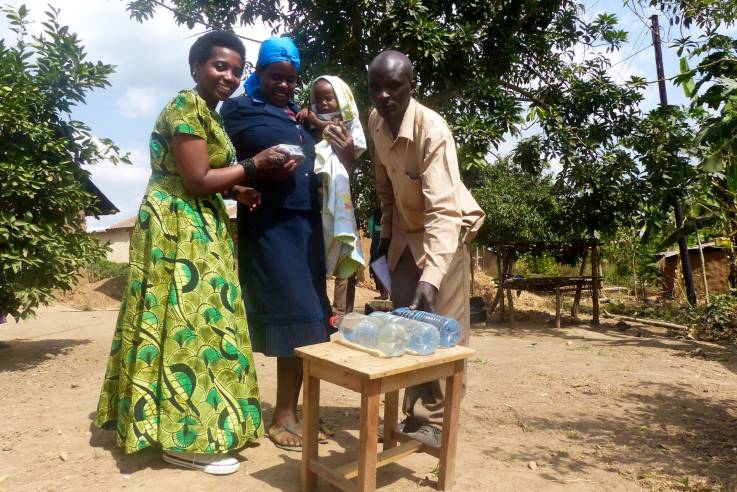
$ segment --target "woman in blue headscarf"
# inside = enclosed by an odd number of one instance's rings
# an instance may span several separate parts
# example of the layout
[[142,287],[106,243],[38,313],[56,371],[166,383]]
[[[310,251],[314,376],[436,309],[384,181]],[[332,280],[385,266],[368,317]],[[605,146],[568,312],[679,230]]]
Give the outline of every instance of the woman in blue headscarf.
[[253,350],[277,358],[277,391],[274,415],[269,430],[269,437],[280,448],[301,450],[301,433],[296,410],[302,379],[302,361],[293,355],[296,347],[328,341],[330,328],[327,321],[331,312],[326,292],[326,277],[322,226],[318,193],[321,184],[314,173],[315,143],[310,133],[295,119],[299,110],[292,101],[300,67],[299,50],[289,38],[273,37],[261,44],[255,72],[245,81],[246,94],[226,101],[221,110],[226,130],[235,146],[238,159],[248,159],[262,150],[278,144],[288,144],[300,146],[305,158],[295,167],[257,171],[248,184],[261,192],[261,207],[253,213],[238,205],[238,258],[240,282],[243,288]]

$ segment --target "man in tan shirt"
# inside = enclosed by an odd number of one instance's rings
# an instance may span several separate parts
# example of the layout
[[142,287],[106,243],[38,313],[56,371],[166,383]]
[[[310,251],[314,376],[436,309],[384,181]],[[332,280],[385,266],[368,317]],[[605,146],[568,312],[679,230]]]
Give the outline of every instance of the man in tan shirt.
[[[395,307],[408,306],[413,309],[422,309],[458,319],[462,326],[461,344],[467,345],[470,327],[469,285],[470,281],[468,252],[465,243],[473,238],[483,222],[484,214],[460,179],[454,139],[448,126],[441,116],[412,99],[413,79],[411,61],[399,51],[387,50],[375,57],[368,69],[369,95],[375,107],[369,117],[368,129],[371,137],[377,190],[382,212],[381,228],[382,252],[386,253],[391,275],[391,297]],[[444,402],[444,390],[441,380],[408,388],[405,392],[403,410],[407,418],[401,428],[423,442],[439,446]]]

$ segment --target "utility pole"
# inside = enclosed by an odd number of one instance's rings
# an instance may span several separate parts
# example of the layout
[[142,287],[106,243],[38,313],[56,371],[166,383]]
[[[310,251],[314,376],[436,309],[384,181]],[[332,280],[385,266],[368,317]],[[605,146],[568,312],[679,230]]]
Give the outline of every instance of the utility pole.
[[[665,82],[665,78],[662,59],[661,43],[658,18],[658,15],[651,15],[651,21],[652,25],[651,30],[653,43],[655,50],[656,66],[660,99],[661,106],[665,107],[668,103]],[[688,301],[692,306],[696,306],[696,294],[693,281],[693,277],[686,237],[681,237],[678,242],[684,280]],[[676,227],[679,228],[683,226],[684,219],[682,205],[679,199],[674,202],[674,208]]]

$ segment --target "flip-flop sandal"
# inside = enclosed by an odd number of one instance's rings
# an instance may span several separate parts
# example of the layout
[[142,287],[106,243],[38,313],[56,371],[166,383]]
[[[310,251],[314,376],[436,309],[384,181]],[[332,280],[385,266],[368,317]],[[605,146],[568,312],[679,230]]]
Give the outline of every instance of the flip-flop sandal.
[[[300,424],[289,424],[284,426],[273,428],[277,431],[276,435],[287,432],[302,439],[302,430]],[[333,436],[334,432],[326,425],[322,419],[320,419],[318,438],[318,443],[327,443],[327,436]],[[271,435],[272,431],[270,429],[268,436],[276,446],[286,450],[295,451],[301,451],[303,446],[291,446],[279,443]]]
[[269,438],[274,444],[277,447],[289,451],[302,452],[302,445],[288,445],[277,441],[276,437],[284,433],[288,433],[300,438],[302,438],[301,429],[295,425],[289,425],[285,426],[275,427],[270,428],[267,434]]
[[[331,436],[335,434],[324,424],[321,418],[319,422],[318,433],[318,443],[327,443],[327,436]],[[286,426],[284,426],[285,430],[286,430],[302,439],[302,429],[300,424],[289,424]],[[328,430],[328,432],[325,431]]]

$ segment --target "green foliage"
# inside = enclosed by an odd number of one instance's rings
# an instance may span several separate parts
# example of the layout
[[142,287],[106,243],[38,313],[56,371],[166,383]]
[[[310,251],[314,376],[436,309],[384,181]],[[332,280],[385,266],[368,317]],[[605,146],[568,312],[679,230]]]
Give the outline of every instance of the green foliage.
[[129,273],[130,268],[128,263],[122,263],[112,262],[106,259],[102,259],[87,266],[87,274],[90,282],[96,282],[103,279],[121,277],[127,277]]
[[[529,141],[523,140],[518,147],[518,155],[524,155],[524,160],[519,164],[528,169],[533,168],[536,162],[558,159],[562,168],[556,177],[556,189],[561,196],[561,205],[571,227],[570,236],[577,237],[606,236],[614,233],[618,227],[633,223],[642,195],[640,172],[633,154],[624,144],[624,139],[638,126],[640,115],[639,106],[645,81],[635,78],[621,85],[612,81],[606,73],[610,62],[602,55],[597,55],[578,63],[569,62],[562,58],[557,60],[556,83],[540,88],[538,101],[527,118],[541,125],[542,133],[531,153]],[[606,34],[610,39],[619,40],[621,36]]]
[[95,197],[84,190],[80,182],[88,173],[80,167],[84,164],[92,164],[102,159],[125,160],[110,140],[95,140],[86,125],[69,117],[74,105],[84,103],[86,93],[93,89],[106,87],[113,66],[85,61],[85,52],[76,35],[58,23],[58,11],[51,8],[47,13],[43,33],[29,38],[27,31],[28,9],[22,5],[16,11],[6,6],[3,10],[17,38],[14,44],[4,39],[0,40],[0,196],[0,313],[7,313],[16,318],[27,318],[38,306],[51,302],[53,290],[70,290],[76,282],[76,274],[81,267],[104,256],[105,250],[92,235],[85,232],[84,211],[94,211]]
[[695,327],[695,333],[699,338],[720,341],[727,341],[731,343],[737,343],[737,298],[732,294],[724,294],[710,296],[710,304],[689,311],[689,320],[691,325]]
[[533,276],[560,276],[560,271],[555,258],[548,254],[537,255],[527,254],[520,255],[517,265],[517,272],[527,277]]
[[560,222],[560,205],[554,192],[552,177],[527,173],[506,158],[484,167],[470,170],[466,181],[478,203],[486,211],[487,216],[478,236],[478,241],[482,244],[489,244],[494,241],[507,242],[529,242],[551,240],[558,240],[558,229],[554,226]]
[[[467,183],[486,171],[488,154],[507,136],[519,137],[523,124],[542,130],[539,135],[521,140],[512,157],[515,167],[527,173],[540,175],[549,161],[559,161],[562,167],[553,184],[555,200],[552,215],[536,216],[526,198],[516,202],[504,202],[515,195],[509,187],[497,189],[496,184],[472,185],[490,219],[480,240],[541,241],[557,238],[612,237],[618,229],[643,222],[648,213],[667,209],[662,203],[675,197],[689,178],[678,172],[648,174],[634,147],[633,135],[644,135],[639,107],[646,82],[637,76],[620,85],[609,78],[609,59],[598,51],[616,51],[627,38],[627,33],[618,28],[615,15],[602,13],[589,20],[578,2],[566,0],[545,1],[531,0],[492,2],[475,0],[456,2],[354,0],[270,2],[259,0],[127,0],[131,16],[140,21],[150,19],[157,8],[169,9],[178,23],[222,27],[251,24],[258,19],[293,36],[302,50],[303,80],[328,72],[342,77],[353,89],[364,121],[370,109],[366,88],[366,66],[374,55],[391,46],[406,52],[414,63],[417,99],[439,112],[449,123],[459,148],[459,157]],[[370,159],[364,156],[351,178],[359,223],[364,223],[376,204]],[[647,160],[659,162],[655,152],[648,151]],[[682,161],[674,160],[668,163],[674,171]],[[677,130],[676,124],[659,129]],[[655,199],[649,210],[643,204]],[[523,205],[520,211],[513,210],[518,202]],[[581,49],[588,56],[578,60]]]
[[[640,0],[639,3],[657,8],[665,13],[671,25],[681,25],[686,28],[695,27],[709,31],[713,31],[718,27],[732,24],[737,16],[737,3],[723,0]],[[625,4],[634,2],[630,0],[625,0]]]
[[[527,111],[529,124],[540,123],[545,139],[523,141],[515,154],[521,156],[515,163],[527,172],[541,171],[541,164],[556,156],[564,162],[564,172],[559,179],[560,193],[568,196],[565,206],[576,220],[572,235],[589,235],[594,231],[607,231],[632,210],[636,210],[635,165],[626,152],[617,150],[616,137],[630,131],[643,81],[637,79],[622,87],[606,78],[607,59],[602,55],[578,64],[573,62],[575,48],[616,50],[626,38],[626,32],[616,28],[617,17],[603,13],[588,21],[579,3],[567,0],[528,0],[497,2],[474,0],[460,2],[339,0],[330,3],[299,0],[284,3],[257,1],[171,0],[165,1],[139,0],[127,2],[130,12],[137,20],[149,19],[158,6],[170,9],[179,23],[219,26],[247,25],[258,18],[292,35],[301,49],[304,80],[326,73],[339,75],[352,86],[364,119],[370,109],[366,87],[366,66],[377,53],[392,46],[407,53],[414,63],[417,98],[444,116],[454,134],[459,150],[459,160],[465,171],[486,166],[486,155],[507,135],[518,136]],[[354,183],[358,213],[367,216],[375,203],[369,158],[361,160]]]
[[[679,0],[664,2],[663,7],[674,16],[672,21],[688,26],[694,23],[706,31],[696,39],[689,36],[676,40],[679,54],[698,62],[693,70],[684,59],[681,65],[681,74],[675,79],[692,98],[692,107],[702,111],[702,117],[697,121],[699,128],[694,144],[699,147],[699,170],[698,191],[695,195],[695,212],[700,216],[686,221],[682,230],[676,231],[676,235],[685,233],[689,228],[714,224],[721,234],[730,238],[733,246],[737,241],[737,41],[716,31],[717,27],[733,25],[737,22],[737,7],[734,2],[714,2],[707,0]],[[730,261],[730,284],[737,287],[737,253],[732,245],[728,254]]]
[[687,304],[682,304],[672,301],[656,304],[644,304],[641,302],[613,301],[606,304],[606,309],[609,313],[646,319],[660,320],[677,324],[688,324],[689,317],[693,309]]
[[693,307],[673,301],[658,304],[646,305],[639,302],[608,302],[606,309],[610,313],[647,319],[659,320],[691,327],[695,336],[699,339],[733,343],[737,343],[737,297],[733,293],[710,296],[710,304]]
[[611,267],[604,272],[606,281],[615,285],[626,286],[632,289],[638,294],[644,292],[647,287],[653,286],[657,287],[660,276],[660,270],[656,263],[657,241],[645,241],[636,228],[620,228],[616,233],[601,249],[601,257]]
[[[653,234],[673,228],[673,206],[678,201],[689,203],[697,195],[702,172],[694,163],[700,154],[700,148],[695,142],[695,131],[694,124],[703,119],[704,114],[702,110],[670,105],[663,107],[659,107],[649,112],[623,141],[635,154],[637,163],[643,172],[640,190],[645,198],[641,207],[637,223],[646,226],[643,239],[646,243]],[[658,246],[663,249],[678,240],[681,234],[674,234],[667,243]],[[684,231],[686,236],[697,231],[699,227]]]

